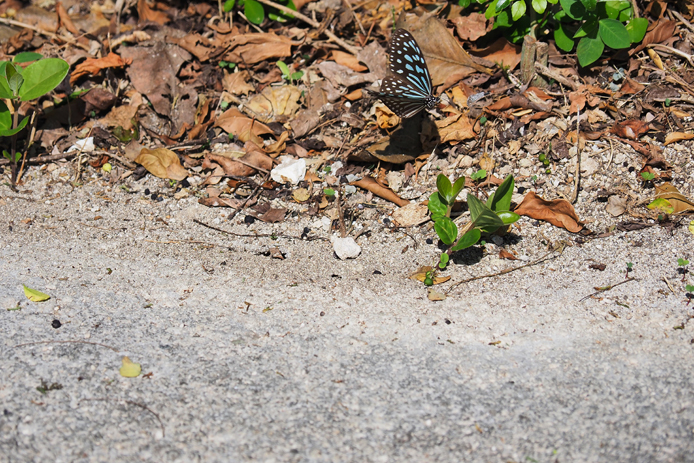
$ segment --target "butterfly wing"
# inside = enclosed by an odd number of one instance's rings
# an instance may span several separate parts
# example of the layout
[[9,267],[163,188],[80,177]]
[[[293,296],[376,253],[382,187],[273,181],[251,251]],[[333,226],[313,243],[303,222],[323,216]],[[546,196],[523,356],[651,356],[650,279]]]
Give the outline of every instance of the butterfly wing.
[[389,65],[390,75],[383,79],[378,97],[395,113],[401,117],[408,118],[413,116],[426,107],[432,109],[438,102],[440,98],[432,96],[432,83],[425,59],[413,36],[407,30],[399,29],[393,33],[390,44],[390,60]]

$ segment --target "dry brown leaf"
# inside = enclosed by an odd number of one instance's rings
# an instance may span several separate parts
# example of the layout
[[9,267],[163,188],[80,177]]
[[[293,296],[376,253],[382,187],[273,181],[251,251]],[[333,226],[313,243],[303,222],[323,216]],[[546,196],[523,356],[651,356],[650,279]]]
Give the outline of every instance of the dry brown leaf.
[[242,71],[233,73],[225,72],[222,82],[224,90],[235,95],[246,95],[250,92],[255,91],[254,87],[247,82],[250,76],[249,71]]
[[644,49],[646,47],[651,44],[660,43],[674,36],[676,21],[672,20],[668,20],[661,18],[645,35],[640,45],[630,50],[628,55],[633,55]]
[[527,193],[520,205],[513,211],[520,215],[524,215],[535,219],[548,221],[556,226],[564,228],[573,233],[579,232],[583,227],[572,205],[568,201],[561,199],[548,201],[541,198],[531,191]]
[[[273,131],[269,127],[262,123],[254,120],[244,115],[236,108],[230,108],[216,119],[215,126],[220,127],[228,133],[232,134],[237,138],[245,142],[252,138],[251,135],[257,137],[260,135],[272,135]],[[263,140],[257,139],[261,145]]]
[[96,59],[90,58],[75,66],[75,69],[72,73],[70,79],[70,83],[73,84],[79,79],[84,76],[98,74],[102,69],[111,68],[118,68],[123,67],[132,63],[132,59],[124,59],[112,52],[105,57]]
[[409,204],[409,201],[401,198],[389,188],[384,187],[378,183],[374,178],[366,177],[362,179],[351,183],[350,184],[364,189],[373,193],[382,198],[392,202],[401,207]]
[[263,61],[270,60],[274,61],[279,58],[285,58],[291,56],[291,46],[293,43],[289,38],[277,35],[273,33],[251,33],[247,34],[234,35],[222,43],[221,48],[228,50],[221,58],[226,61],[236,63],[255,64]]
[[151,150],[143,148],[140,153],[135,162],[142,165],[152,174],[160,178],[179,180],[183,180],[188,176],[188,172],[183,168],[177,155],[172,151],[165,148],[158,148]]
[[253,96],[247,104],[248,109],[262,122],[272,122],[274,121],[285,122],[293,115],[297,112],[300,107],[299,99],[300,99],[302,92],[298,87],[291,85],[286,85],[279,87],[267,86],[261,93]]
[[680,141],[694,139],[694,133],[674,132],[666,135],[664,144],[666,145]]
[[439,135],[441,139],[441,143],[450,142],[457,142],[472,139],[477,135],[474,130],[467,115],[459,114],[455,114],[441,121],[436,121],[436,125],[439,130]]
[[501,249],[499,252],[499,257],[500,259],[517,260],[517,257],[510,252],[504,249]]
[[620,137],[632,140],[636,140],[649,131],[649,124],[640,120],[633,119],[616,123],[612,128],[610,132]]
[[169,17],[163,12],[152,9],[148,4],[146,0],[138,0],[137,5],[137,10],[140,23],[151,22],[157,23],[161,25],[165,24],[169,22]]
[[179,39],[172,37],[167,37],[167,41],[178,45],[192,54],[200,60],[200,62],[204,62],[208,61],[215,45],[211,40],[199,34],[193,33],[188,33],[187,35]]
[[465,17],[461,16],[454,18],[451,22],[455,25],[458,36],[463,40],[474,41],[490,32],[493,26],[493,20],[487,19],[483,13],[474,13],[474,12],[466,15]]
[[334,50],[331,54],[331,58],[337,63],[346,66],[356,72],[363,72],[368,70],[368,68],[360,63],[357,57],[351,54],[338,50]]
[[377,124],[379,128],[384,129],[390,129],[397,126],[400,122],[400,118],[387,107],[383,104],[377,103],[375,106],[375,112],[377,119]]
[[521,45],[514,45],[504,38],[500,38],[487,48],[474,52],[474,55],[482,57],[489,61],[502,65],[510,71],[514,69],[520,62],[521,57],[520,53],[521,49]]
[[[429,266],[423,266],[415,272],[411,273],[409,277],[410,279],[422,282],[426,280],[427,273],[433,271],[433,268]],[[443,283],[451,279],[451,276],[446,276],[444,277],[434,277],[433,284],[436,285]]]

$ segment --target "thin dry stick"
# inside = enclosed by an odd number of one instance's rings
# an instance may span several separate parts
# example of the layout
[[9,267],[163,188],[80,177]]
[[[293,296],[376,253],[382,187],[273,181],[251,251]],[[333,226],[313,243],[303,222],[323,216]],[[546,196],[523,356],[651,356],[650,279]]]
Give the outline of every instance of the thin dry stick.
[[266,171],[266,175],[264,179],[259,183],[251,194],[246,199],[241,205],[240,207],[236,209],[229,215],[228,220],[232,220],[240,211],[244,209],[251,198],[253,198],[260,189],[264,183],[268,180],[270,176],[270,172]]
[[[272,237],[274,236],[278,238],[296,239],[300,240],[305,239],[300,237],[299,238],[287,235],[269,234],[242,234],[229,231],[207,224],[197,219],[193,219],[193,222],[216,231],[226,234],[238,237],[250,237],[254,238],[261,237]],[[306,240],[309,241],[320,240],[329,241],[329,239],[322,237],[307,237]]]
[[[520,266],[504,270],[491,274],[482,275],[470,278],[457,283],[444,292],[448,295],[453,289],[463,284],[473,281],[481,279],[493,277],[503,275],[526,267],[533,266],[551,258],[554,259],[561,256],[565,248],[565,244],[562,244],[557,247],[551,251],[534,261]],[[554,252],[559,252],[559,254],[549,257]]]
[[671,10],[667,10],[673,15],[687,27],[690,31],[694,32],[694,26],[679,13],[677,11]]
[[597,291],[586,296],[579,300],[579,302],[581,302],[596,295],[612,289],[618,286],[631,281],[638,281],[638,279],[636,278],[629,278],[616,284],[607,286],[598,290]]
[[580,107],[577,112],[576,124],[577,132],[576,136],[577,136],[576,148],[577,154],[576,171],[576,175],[575,184],[573,197],[570,204],[575,204],[578,198],[580,185],[580,174],[581,160],[580,137]]
[[145,410],[150,413],[158,420],[160,427],[162,431],[162,437],[165,437],[165,429],[163,424],[158,414],[153,411],[145,405],[140,403],[125,399],[109,398],[83,398],[78,403],[89,401],[119,402],[122,402],[139,407]]
[[87,51],[89,51],[89,47],[82,44],[69,37],[62,35],[43,30],[39,28],[26,23],[10,19],[4,18],[0,18],[0,23],[11,25],[31,30],[41,35],[43,35],[53,39],[58,39]]
[[[261,3],[275,8],[293,16],[307,23],[313,27],[318,29],[321,24],[304,15],[287,7],[268,0],[257,0]],[[350,53],[356,56],[360,50],[348,44],[338,37],[332,32],[328,30],[322,31],[332,40]]]
[[579,88],[580,85],[556,72],[541,64],[536,62],[534,67],[535,67],[536,72],[544,76],[552,79],[575,91]]
[[681,51],[671,47],[660,44],[649,44],[648,47],[658,49],[673,55],[679,56],[687,60],[690,65],[694,66],[694,56]]
[[119,350],[110,346],[104,344],[93,342],[74,340],[75,341],[69,340],[63,341],[53,340],[48,341],[39,341],[20,344],[13,346],[15,348],[34,345],[45,344],[51,344],[56,343],[61,344],[65,343],[84,344],[94,345],[104,347],[114,351],[115,352],[119,352]]

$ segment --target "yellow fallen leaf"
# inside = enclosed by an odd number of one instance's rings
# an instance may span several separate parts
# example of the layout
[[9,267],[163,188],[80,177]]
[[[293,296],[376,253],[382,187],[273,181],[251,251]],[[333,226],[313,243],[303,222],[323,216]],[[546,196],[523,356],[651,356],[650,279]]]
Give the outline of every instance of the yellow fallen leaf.
[[139,156],[135,160],[135,162],[142,165],[152,174],[160,178],[178,180],[183,180],[188,176],[188,172],[183,168],[177,155],[172,151],[165,148],[158,148],[151,150],[144,148],[140,152]]
[[653,201],[649,204],[647,206],[648,209],[660,211],[667,214],[671,214],[674,212],[674,208],[671,203],[667,200],[663,198],[658,198]]
[[132,362],[127,356],[124,356],[122,360],[122,365],[119,371],[121,376],[130,378],[139,376],[141,372],[141,365],[137,363]]
[[694,220],[692,221],[691,221],[688,227],[689,232],[693,234],[694,236]]
[[310,197],[310,194],[307,188],[299,188],[293,192],[293,199],[298,202],[303,202],[307,201]]
[[41,302],[50,299],[50,296],[46,294],[36,290],[29,288],[25,285],[23,285],[25,296],[30,300],[34,302]]
[[432,289],[428,289],[428,299],[432,301],[442,301],[446,299],[446,297],[445,293]]

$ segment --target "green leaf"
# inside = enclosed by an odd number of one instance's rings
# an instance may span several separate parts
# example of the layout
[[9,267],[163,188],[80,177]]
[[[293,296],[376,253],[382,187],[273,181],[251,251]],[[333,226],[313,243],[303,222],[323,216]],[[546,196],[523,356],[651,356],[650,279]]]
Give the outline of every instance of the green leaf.
[[631,43],[638,43],[642,41],[646,33],[648,25],[648,20],[645,18],[633,18],[626,27],[627,31],[628,31]]
[[6,130],[11,129],[12,125],[12,116],[8,108],[4,102],[0,100],[0,132]]
[[37,290],[29,288],[25,285],[23,285],[24,292],[26,297],[30,300],[34,302],[41,302],[50,299],[50,296]]
[[457,237],[458,230],[456,225],[449,217],[443,217],[434,223],[434,227],[437,234],[441,240],[443,242],[447,245],[451,245]]
[[255,0],[245,0],[244,11],[245,15],[251,23],[258,25],[264,21],[265,17],[265,12],[263,7],[260,3]]
[[678,264],[678,266],[687,266],[690,262],[687,260],[682,258],[678,258],[677,262]]
[[441,201],[441,197],[439,193],[435,191],[429,198],[428,209],[431,213],[431,219],[435,222],[441,218],[446,216],[447,210],[447,206]]
[[599,23],[596,17],[589,17],[579,28],[573,36],[574,39],[576,39],[587,36],[593,38],[597,38],[598,34]]
[[501,0],[493,0],[488,6],[485,12],[485,15],[486,19],[490,19],[498,14],[497,11],[497,3]]
[[225,0],[223,7],[223,11],[227,13],[231,11],[235,5],[236,0],[227,0],[226,2]]
[[463,235],[460,239],[451,249],[452,252],[461,250],[472,246],[478,242],[481,236],[481,231],[477,228],[473,228]]
[[514,223],[520,219],[519,215],[513,212],[507,211],[501,211],[503,212],[498,212],[497,215],[502,221],[505,225],[509,225],[513,223]]
[[[16,128],[0,129],[0,136],[8,137],[13,135],[21,131],[27,124],[29,120],[29,116],[25,116],[21,121]],[[10,128],[11,126],[11,121],[10,123]]]
[[686,291],[690,292],[694,292],[694,285],[686,285],[685,288]]
[[451,199],[453,188],[451,183],[449,179],[443,174],[438,174],[436,183],[439,194],[440,193],[443,203],[448,205],[452,204]]
[[577,46],[576,52],[579,62],[582,67],[588,66],[598,60],[604,50],[604,45],[602,40],[598,38],[583,37],[579,42]]
[[487,233],[492,233],[504,225],[503,221],[481,201],[473,195],[468,195],[468,204],[474,225],[476,227]]
[[24,80],[22,76],[22,71],[20,67],[18,67],[11,63],[7,63],[5,70],[8,87],[12,95],[11,98],[15,98],[18,93],[21,86]]
[[526,11],[526,7],[525,0],[518,0],[512,4],[511,9],[512,17],[514,21],[518,21],[525,13]]
[[489,198],[486,205],[494,212],[507,211],[510,209],[511,200],[514,188],[514,176],[509,175]]
[[43,58],[42,54],[34,52],[20,52],[11,60],[15,63],[25,63],[39,60]]
[[325,195],[331,197],[331,196],[335,196],[335,190],[330,188],[323,188],[325,189],[323,191]]
[[615,19],[603,19],[599,21],[599,31],[600,37],[604,43],[606,45],[614,49],[622,49],[630,47],[631,42],[629,34],[625,26]]
[[[271,20],[281,22],[285,22],[294,18],[294,15],[285,12],[275,8],[271,8],[268,12],[268,16]],[[286,5],[289,8],[296,11],[296,7],[293,2],[289,0]]]
[[581,2],[587,11],[593,11],[596,9],[597,1],[598,0],[581,0]]
[[439,268],[444,269],[449,261],[450,257],[447,253],[443,253],[440,255],[440,259]]
[[287,64],[282,61],[279,61],[276,63],[282,72],[283,78],[288,79],[291,73],[291,72]]
[[631,6],[630,2],[621,0],[619,1],[601,1],[600,6],[604,13],[602,12],[601,17],[605,17],[620,20],[623,16],[625,21],[631,19],[632,13]]
[[554,37],[555,43],[557,47],[564,51],[568,53],[572,51],[575,43],[573,39],[571,39],[565,28],[563,24],[559,23],[557,27],[554,31]]
[[464,187],[465,185],[465,177],[462,177],[455,181],[455,182],[452,186],[452,190],[451,194],[452,196],[452,200],[451,204],[454,202],[457,197]]
[[51,91],[60,84],[67,74],[69,70],[69,66],[67,62],[58,58],[50,58],[38,61],[28,66],[23,72],[24,82],[20,88],[19,95],[22,101],[27,101],[35,99]]
[[582,20],[587,12],[585,7],[581,1],[577,0],[560,0],[560,3],[564,11],[571,19],[578,20]]
[[532,0],[532,6],[535,12],[539,14],[543,14],[545,11],[547,7],[547,0]]

